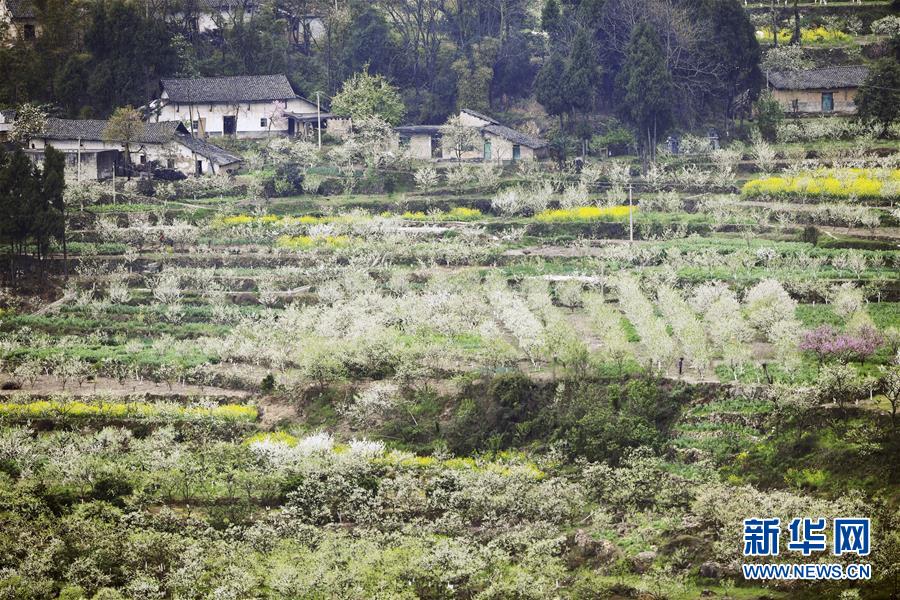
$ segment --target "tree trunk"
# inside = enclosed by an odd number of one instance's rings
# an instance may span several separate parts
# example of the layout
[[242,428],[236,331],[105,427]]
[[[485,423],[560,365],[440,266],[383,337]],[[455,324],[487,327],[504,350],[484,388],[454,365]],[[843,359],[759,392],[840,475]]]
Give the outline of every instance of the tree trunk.
[[775,0],[772,0],[771,5],[771,10],[773,37],[773,44],[776,49],[778,46],[777,34],[778,32],[777,21],[775,5]]
[[68,271],[67,246],[66,224],[65,217],[65,212],[63,212],[62,237],[62,241],[64,260],[64,280],[68,281],[69,274]]
[[794,0],[793,9],[794,7],[794,29],[791,41],[791,45],[800,45],[802,40],[800,24],[800,15],[798,5],[798,0]]

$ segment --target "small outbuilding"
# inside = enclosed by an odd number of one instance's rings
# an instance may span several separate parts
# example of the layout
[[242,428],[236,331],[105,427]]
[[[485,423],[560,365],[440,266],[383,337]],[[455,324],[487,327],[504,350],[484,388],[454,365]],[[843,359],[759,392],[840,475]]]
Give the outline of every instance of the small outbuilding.
[[[459,116],[462,124],[477,130],[481,138],[481,142],[477,147],[463,153],[461,158],[465,160],[481,160],[487,162],[506,162],[539,160],[546,155],[547,141],[511,128],[490,117],[469,109],[462,109]],[[451,148],[444,148],[441,142],[442,126],[436,125],[410,125],[395,128],[400,137],[400,145],[411,158],[423,160],[442,160],[457,159],[455,154]]]
[[0,23],[7,23],[9,27],[8,36],[11,41],[20,40],[35,40],[40,32],[34,5],[32,0],[0,0]]
[[[65,178],[67,182],[90,181],[100,181],[112,178],[115,170],[122,160],[120,150],[106,150],[74,152],[63,150],[66,159],[65,168]],[[46,147],[40,150],[34,149],[25,150],[26,155],[37,165],[44,165]]]
[[768,87],[785,112],[801,115],[841,114],[851,115],[856,113],[855,97],[858,90],[868,76],[869,69],[865,66],[840,66],[806,70],[772,72],[768,74]]
[[[236,171],[242,163],[242,158],[204,140],[192,136],[180,121],[144,123],[144,128],[128,145],[131,163],[149,168],[154,162],[158,167],[177,170],[187,175],[224,174]],[[109,166],[111,156],[117,164],[121,165],[126,150],[124,142],[103,139],[109,121],[101,120],[74,120],[50,118],[46,123],[43,131],[31,139],[28,150],[36,154],[41,153],[49,145],[66,154],[67,166],[66,177],[71,180],[101,179],[113,176]]]

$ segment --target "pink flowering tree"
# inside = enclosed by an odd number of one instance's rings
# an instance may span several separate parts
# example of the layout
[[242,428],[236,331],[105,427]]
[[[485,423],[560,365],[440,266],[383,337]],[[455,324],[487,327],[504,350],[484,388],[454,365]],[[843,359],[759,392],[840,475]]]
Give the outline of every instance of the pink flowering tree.
[[814,353],[818,358],[820,363],[829,360],[836,360],[840,362],[847,362],[851,360],[863,361],[876,352],[883,342],[883,338],[877,330],[869,326],[863,326],[853,333],[839,332],[830,325],[822,325],[805,333],[800,343],[800,349]]

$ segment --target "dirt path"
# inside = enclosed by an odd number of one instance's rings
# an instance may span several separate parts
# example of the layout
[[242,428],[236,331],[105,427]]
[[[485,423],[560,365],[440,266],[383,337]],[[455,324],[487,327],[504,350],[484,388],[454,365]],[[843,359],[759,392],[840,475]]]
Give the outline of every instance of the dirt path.
[[849,230],[845,227],[823,226],[819,229],[832,236],[848,236],[874,240],[888,241],[897,243],[900,248],[900,227],[878,227],[875,234],[870,229],[860,228],[850,228]]
[[[76,382],[68,381],[64,387],[61,379],[53,376],[40,376],[32,383],[21,381],[22,386],[21,390],[0,390],[0,396],[9,396],[19,393],[44,395],[64,392],[71,395],[80,397],[97,395],[116,396],[125,396],[133,394],[147,394],[147,395],[177,398],[193,396],[224,397],[237,400],[251,396],[250,392],[209,386],[174,384],[170,387],[165,383],[157,383],[146,380],[125,380],[121,385],[117,380],[103,377],[91,382],[86,382],[79,386]],[[0,381],[15,380],[11,377],[0,375]]]
[[[600,256],[603,252],[603,246],[562,246],[549,245],[545,246],[532,246],[507,250],[503,254],[503,256],[534,256],[554,258],[571,258]],[[596,240],[601,241],[605,244],[628,244],[629,240],[609,239]],[[635,240],[633,243],[637,245],[649,243],[642,240]]]

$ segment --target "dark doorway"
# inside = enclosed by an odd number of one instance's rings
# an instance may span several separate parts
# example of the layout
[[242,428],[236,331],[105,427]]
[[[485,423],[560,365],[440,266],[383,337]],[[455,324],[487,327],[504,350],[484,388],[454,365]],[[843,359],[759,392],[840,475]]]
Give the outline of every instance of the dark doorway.
[[431,157],[434,159],[440,159],[442,156],[441,137],[433,135],[430,140],[431,148]]
[[196,164],[195,171],[196,175],[202,175],[203,173],[203,164],[202,160],[196,160]]
[[236,116],[223,116],[223,131],[224,135],[234,135],[236,132]]

